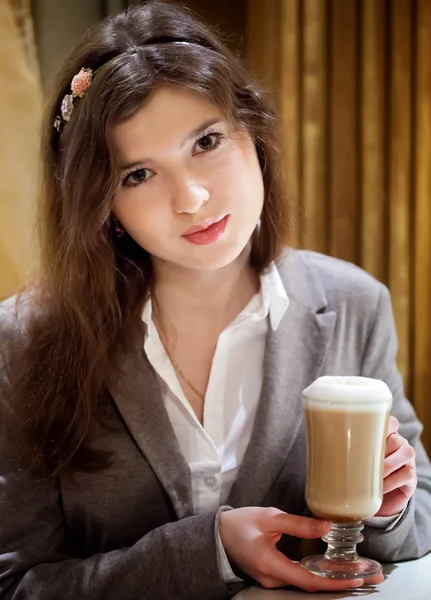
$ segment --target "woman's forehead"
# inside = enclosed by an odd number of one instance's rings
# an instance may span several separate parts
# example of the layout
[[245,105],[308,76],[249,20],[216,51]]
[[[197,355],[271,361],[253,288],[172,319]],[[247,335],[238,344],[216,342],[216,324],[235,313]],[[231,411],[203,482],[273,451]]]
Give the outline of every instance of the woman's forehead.
[[147,151],[149,157],[156,152],[162,152],[167,147],[181,147],[199,129],[206,124],[210,126],[225,119],[223,113],[219,106],[203,96],[180,86],[168,85],[159,87],[144,105],[129,119],[112,127],[112,139],[116,152],[120,157],[121,161],[131,160],[133,154]]

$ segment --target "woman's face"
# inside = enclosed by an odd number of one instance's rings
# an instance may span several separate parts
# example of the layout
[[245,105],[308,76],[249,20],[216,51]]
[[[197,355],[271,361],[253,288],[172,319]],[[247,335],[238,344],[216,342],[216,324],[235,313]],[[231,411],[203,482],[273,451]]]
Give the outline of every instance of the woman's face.
[[262,211],[264,193],[262,176],[254,144],[247,131],[230,126],[218,107],[206,99],[179,86],[164,86],[159,88],[148,102],[129,120],[114,127],[113,134],[114,147],[119,158],[121,179],[114,196],[113,213],[132,238],[152,256],[155,261],[172,263],[185,268],[216,269],[227,265],[236,259],[248,243]]

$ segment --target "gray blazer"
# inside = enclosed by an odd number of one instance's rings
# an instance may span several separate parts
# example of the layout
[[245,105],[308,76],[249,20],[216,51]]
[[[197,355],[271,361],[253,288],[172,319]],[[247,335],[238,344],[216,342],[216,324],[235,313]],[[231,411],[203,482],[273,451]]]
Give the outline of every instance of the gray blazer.
[[[110,428],[108,432],[95,423],[89,437],[94,448],[113,451],[113,460],[106,469],[92,474],[75,470],[63,473],[51,489],[19,466],[16,445],[17,427],[8,411],[2,410],[0,447],[0,600],[181,600],[221,600],[231,597],[243,584],[227,586],[222,579],[217,562],[216,535],[220,511],[193,516],[190,474],[165,411],[155,376],[143,351],[144,326],[140,321],[136,330],[136,352],[119,357],[122,369],[113,374],[109,387]],[[397,344],[388,290],[361,270],[349,264],[314,253],[289,251],[278,268],[291,303],[277,331],[268,333],[264,382],[252,437],[227,503],[231,508],[250,505],[275,506],[293,514],[308,514],[304,499],[306,451],[301,391],[321,374],[362,375],[386,380],[394,395],[393,413],[401,423],[400,431],[416,449],[419,481],[417,490],[400,522],[390,531],[366,527],[362,553],[388,562],[419,557],[431,549],[431,465],[419,440],[421,427],[409,402],[404,398],[402,381],[395,362]],[[14,343],[25,343],[25,314],[15,317],[12,302],[8,301],[0,307],[1,350],[4,356],[0,382],[2,405],[8,397],[8,371],[14,367],[10,349]],[[289,557],[298,558],[301,553],[301,541],[285,536],[282,549]]]

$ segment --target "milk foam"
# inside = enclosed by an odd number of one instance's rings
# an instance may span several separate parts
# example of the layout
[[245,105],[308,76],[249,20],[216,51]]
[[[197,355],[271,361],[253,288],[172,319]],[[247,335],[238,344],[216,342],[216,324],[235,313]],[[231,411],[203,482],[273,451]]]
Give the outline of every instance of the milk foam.
[[303,392],[303,400],[305,404],[311,407],[318,404],[330,410],[332,407],[338,411],[341,407],[346,410],[364,411],[377,411],[386,410],[390,407],[392,400],[392,394],[389,388],[383,381],[370,378],[355,376],[322,376],[316,380],[308,387]]

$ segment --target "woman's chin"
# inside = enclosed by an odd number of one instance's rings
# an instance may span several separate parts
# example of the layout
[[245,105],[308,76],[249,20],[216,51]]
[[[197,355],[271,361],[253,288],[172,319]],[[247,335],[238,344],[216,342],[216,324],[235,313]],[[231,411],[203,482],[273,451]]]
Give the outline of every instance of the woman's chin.
[[216,242],[207,246],[197,246],[190,252],[185,253],[181,262],[183,267],[194,269],[217,270],[224,268],[236,261],[242,253],[244,249],[244,244],[240,245],[236,244],[225,244]]

